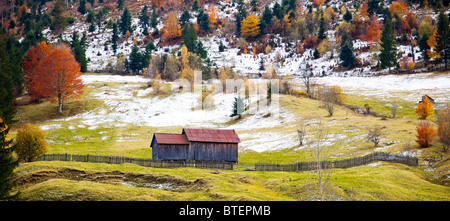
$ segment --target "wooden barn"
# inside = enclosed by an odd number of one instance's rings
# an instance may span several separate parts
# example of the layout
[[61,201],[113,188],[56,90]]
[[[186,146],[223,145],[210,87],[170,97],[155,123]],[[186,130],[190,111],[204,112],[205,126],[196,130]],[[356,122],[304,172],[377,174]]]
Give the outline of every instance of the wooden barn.
[[184,128],[181,134],[167,134],[155,133],[151,142],[152,152],[152,158],[155,160],[190,160],[207,161],[238,162],[238,145],[241,141],[234,130],[216,129],[200,129]]

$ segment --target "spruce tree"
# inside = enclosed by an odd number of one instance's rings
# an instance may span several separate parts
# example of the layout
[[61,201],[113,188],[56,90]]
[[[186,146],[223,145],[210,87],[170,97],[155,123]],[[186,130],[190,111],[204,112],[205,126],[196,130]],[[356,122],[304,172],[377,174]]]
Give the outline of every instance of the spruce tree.
[[118,0],[118,4],[117,2],[118,6],[116,7],[120,10],[123,9],[123,0]]
[[157,20],[157,14],[155,9],[153,9],[152,14],[151,23],[151,27],[155,29],[157,28],[158,21]]
[[234,102],[232,108],[232,115],[231,113],[230,117],[239,116],[240,119],[243,113],[245,108],[244,105],[242,98],[239,96],[237,97],[235,97]]
[[179,20],[180,26],[184,27],[185,25],[185,24],[189,23],[189,21],[191,18],[191,16],[188,10],[185,10],[182,14]]
[[348,22],[350,22],[352,19],[352,15],[350,11],[349,11],[347,7],[346,12],[343,17],[344,20]]
[[350,69],[353,68],[356,61],[356,59],[352,45],[346,41],[345,41],[341,49],[340,56],[340,58],[342,62],[342,66],[348,68],[346,69]]
[[77,10],[83,15],[86,13],[86,0],[80,0],[79,6]]
[[194,52],[196,48],[197,35],[195,29],[194,25],[190,23],[186,24],[185,24],[184,28],[182,31],[182,38],[186,47],[187,47],[188,51]]
[[318,38],[322,40],[326,38],[327,37],[325,31],[326,33],[326,26],[323,15],[320,20],[319,30],[318,37]]
[[117,52],[117,42],[119,38],[117,27],[117,25],[115,21],[113,24],[113,31],[111,40],[112,42],[112,48],[115,55]]
[[385,22],[385,23],[381,36],[380,41],[381,41],[380,45],[382,48],[381,52],[379,55],[381,64],[381,68],[383,68],[383,69],[387,67],[389,68],[389,74],[391,71],[391,67],[396,65],[397,64],[396,57],[396,48],[394,40],[394,35],[393,33],[391,21],[389,17],[386,17]]
[[440,55],[440,56],[436,61],[438,64],[443,62],[445,66],[445,69],[447,69],[447,64],[450,60],[450,38],[449,21],[448,17],[445,15],[443,11],[441,11],[438,18],[437,27],[436,44],[436,50]]
[[142,33],[145,35],[148,35],[148,28],[150,24],[150,17],[147,15],[148,11],[147,5],[145,5],[141,12],[140,16],[139,17],[140,21],[140,25],[143,30],[142,29]]
[[125,8],[123,13],[121,19],[119,26],[119,28],[122,34],[125,35],[127,32],[128,31],[132,32],[131,27],[131,15],[128,9],[126,8]]
[[139,74],[139,73],[142,68],[142,55],[139,51],[139,49],[135,43],[129,56],[128,62],[128,66],[131,71],[135,74]]
[[202,9],[201,9],[197,17],[197,22],[202,29],[203,30],[207,33],[208,33],[212,30],[210,28],[209,15]]

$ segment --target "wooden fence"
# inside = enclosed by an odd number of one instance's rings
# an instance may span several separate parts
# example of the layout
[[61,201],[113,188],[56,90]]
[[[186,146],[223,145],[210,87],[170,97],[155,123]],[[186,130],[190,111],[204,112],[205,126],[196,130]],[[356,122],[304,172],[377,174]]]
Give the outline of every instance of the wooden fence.
[[[327,169],[334,168],[347,168],[367,164],[376,161],[385,161],[405,164],[411,166],[418,166],[418,158],[416,157],[398,155],[389,153],[379,152],[374,152],[374,153],[359,157],[352,158],[334,161],[325,161],[321,162],[321,168]],[[259,163],[255,164],[255,171],[301,171],[316,170],[318,166],[317,162],[300,162],[293,164],[273,164]]]
[[148,159],[137,158],[133,158],[118,156],[109,156],[87,155],[65,154],[45,154],[36,159],[36,161],[65,161],[84,162],[99,163],[120,164],[127,163],[136,164],[141,166],[163,168],[186,167],[207,168],[216,169],[233,170],[233,164],[226,162],[197,161],[160,161]]

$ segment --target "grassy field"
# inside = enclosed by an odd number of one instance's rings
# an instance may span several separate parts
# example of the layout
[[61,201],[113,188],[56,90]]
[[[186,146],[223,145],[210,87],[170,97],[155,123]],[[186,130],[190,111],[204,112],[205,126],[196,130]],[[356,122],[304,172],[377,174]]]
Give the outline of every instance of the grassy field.
[[[406,102],[399,102],[400,106],[396,119],[387,119],[359,114],[343,106],[339,106],[332,117],[321,107],[320,101],[286,95],[280,95],[280,106],[288,111],[295,119],[276,126],[237,130],[238,134],[244,136],[244,140],[259,139],[264,137],[249,137],[243,135],[276,133],[285,134],[294,140],[301,121],[307,125],[308,134],[306,141],[315,139],[314,121],[322,120],[328,131],[329,137],[326,141],[329,148],[329,156],[333,159],[343,159],[367,154],[376,151],[397,152],[408,151],[419,157],[419,167],[409,167],[404,165],[383,162],[347,169],[337,169],[333,171],[328,200],[450,200],[449,173],[450,160],[443,160],[430,166],[425,163],[437,156],[448,159],[448,154],[443,154],[439,143],[427,149],[418,149],[416,144],[406,150],[404,144],[415,140],[415,128],[418,122],[414,115],[414,104]],[[312,200],[316,195],[313,172],[269,172],[212,170],[189,168],[163,169],[148,168],[130,164],[116,165],[69,162],[33,162],[21,164],[17,171],[21,200],[279,200]],[[48,102],[19,106],[16,116],[18,123],[14,125],[12,135],[23,123],[36,123],[45,128],[50,153],[113,155],[142,158],[151,158],[150,143],[153,133],[160,132],[180,133],[183,127],[163,127],[141,126],[128,124],[117,126],[87,126],[81,120],[68,118],[77,114],[96,111],[103,106],[105,101],[89,98],[92,94],[103,90],[120,88],[120,83],[95,83],[87,86],[83,97],[78,101],[68,101],[63,116],[56,115],[56,105]],[[245,146],[240,147],[238,168],[261,162],[286,164],[309,160],[313,143],[307,142],[301,146],[294,144],[288,148],[259,152]],[[369,100],[375,112],[390,113],[385,101],[378,101],[374,98],[353,95],[348,97],[348,104],[362,106]],[[365,139],[368,126],[382,125],[383,136],[380,144],[376,147]],[[252,117],[245,114],[241,119],[230,120],[225,126],[237,125],[242,121]],[[146,85],[142,83],[135,83],[134,88],[145,89]],[[158,96],[150,93],[150,97]],[[169,96],[164,92],[163,97]]]

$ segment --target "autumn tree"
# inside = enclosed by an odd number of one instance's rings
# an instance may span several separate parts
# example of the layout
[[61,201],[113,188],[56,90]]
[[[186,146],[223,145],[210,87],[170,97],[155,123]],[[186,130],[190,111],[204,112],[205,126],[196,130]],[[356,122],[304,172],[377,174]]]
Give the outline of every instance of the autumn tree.
[[52,49],[52,45],[45,42],[40,42],[29,50],[24,58],[23,63],[23,70],[25,77],[28,93],[33,99],[38,99],[44,97],[39,93],[39,89],[34,81],[37,77],[36,69],[40,63],[47,55]]
[[249,16],[242,21],[242,27],[241,34],[245,37],[249,39],[253,39],[257,36],[259,35],[260,31],[260,26],[259,28],[260,22],[260,21],[258,17],[254,14],[253,14]]
[[417,139],[416,142],[419,143],[420,147],[429,147],[431,144],[433,139],[436,135],[435,131],[432,127],[429,122],[425,120],[421,120],[418,126],[416,126],[417,136],[416,134]]
[[371,19],[370,24],[367,28],[366,34],[360,36],[362,41],[366,41],[374,43],[377,43],[380,39],[382,31],[383,26],[380,22],[377,16],[372,16]]
[[82,93],[84,85],[81,76],[80,67],[71,53],[69,48],[63,45],[51,50],[45,58],[41,61],[36,69],[37,76],[33,80],[36,85],[39,94],[46,98],[50,98],[52,102],[58,102],[58,113],[62,113],[64,100],[79,98]]
[[440,143],[443,145],[443,151],[446,153],[450,146],[450,107],[448,104],[447,107],[439,111],[438,116],[438,135]]
[[209,16],[209,23],[212,25],[216,25],[217,23],[217,12],[218,10],[215,5],[210,5],[208,9],[207,8],[207,12]]
[[361,8],[359,10],[360,14],[362,17],[367,19],[369,14],[368,11],[368,5],[367,0],[365,0],[362,4]]
[[421,101],[415,110],[416,116],[417,114],[420,118],[421,119],[426,119],[434,113],[434,109],[433,104],[426,95],[425,97],[424,95],[422,103]]
[[400,67],[404,69],[409,70],[413,69],[415,66],[415,62],[411,59],[413,58],[407,57],[403,57],[403,58],[399,60],[401,61],[399,63]]
[[164,21],[164,26],[162,35],[162,39],[166,42],[177,38],[181,36],[181,27],[178,22],[176,15],[177,14],[173,11],[169,12],[168,16],[165,22]]
[[34,161],[38,157],[47,152],[48,152],[48,144],[45,139],[45,132],[40,129],[38,125],[32,124],[24,124],[18,131],[15,141],[17,147],[15,151],[18,157],[19,161],[25,162],[29,162]]
[[398,0],[393,2],[389,8],[390,13],[393,15],[396,13],[401,17],[407,12],[407,4],[402,0]]

